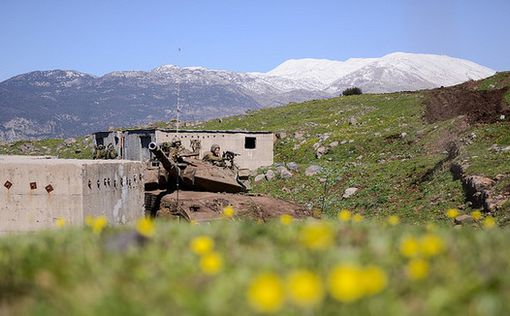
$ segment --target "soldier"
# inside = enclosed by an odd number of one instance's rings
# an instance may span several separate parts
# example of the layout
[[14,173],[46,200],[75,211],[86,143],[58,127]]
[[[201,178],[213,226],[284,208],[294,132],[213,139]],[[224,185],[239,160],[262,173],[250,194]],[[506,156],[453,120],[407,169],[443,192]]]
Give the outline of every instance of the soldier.
[[93,155],[93,159],[105,159],[106,157],[106,153],[105,146],[101,144],[95,147]]
[[178,161],[181,155],[183,155],[190,154],[189,150],[185,149],[182,145],[181,141],[178,137],[174,137],[170,146],[169,150],[168,157],[172,159],[176,162]]
[[226,166],[225,162],[220,153],[220,146],[216,144],[213,144],[210,151],[206,152],[203,157],[203,160],[208,162],[216,166],[222,167]]
[[116,159],[118,156],[118,154],[112,143],[109,143],[106,152],[105,159]]

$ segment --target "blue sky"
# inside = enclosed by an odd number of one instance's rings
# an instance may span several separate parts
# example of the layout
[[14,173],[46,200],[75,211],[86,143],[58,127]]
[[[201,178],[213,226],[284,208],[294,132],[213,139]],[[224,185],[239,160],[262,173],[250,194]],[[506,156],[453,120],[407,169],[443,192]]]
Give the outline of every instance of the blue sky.
[[353,57],[379,57],[395,51],[442,54],[468,59],[497,70],[510,70],[510,0],[381,0],[331,1],[327,0],[299,1],[274,0],[202,1],[198,0],[166,1],[69,0],[49,1],[0,0],[0,81],[28,71],[54,69],[71,69],[99,75],[116,70],[148,70],[163,64],[175,64],[181,66],[200,66],[237,71],[268,71],[287,59],[308,57],[344,60]]

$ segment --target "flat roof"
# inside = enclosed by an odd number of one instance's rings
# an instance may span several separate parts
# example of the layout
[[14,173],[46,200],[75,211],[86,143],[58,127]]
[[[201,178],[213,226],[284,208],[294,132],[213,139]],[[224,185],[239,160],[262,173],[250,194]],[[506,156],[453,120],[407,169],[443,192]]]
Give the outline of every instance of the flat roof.
[[[235,134],[274,134],[269,131],[257,131],[235,130],[192,130],[178,129],[180,130],[174,129],[129,129],[127,130],[121,130],[117,132],[121,132],[136,133],[145,132],[149,133],[157,131],[172,133],[214,133]],[[112,131],[108,132],[97,132],[93,133],[94,135],[98,134],[107,133],[113,133],[118,131]]]

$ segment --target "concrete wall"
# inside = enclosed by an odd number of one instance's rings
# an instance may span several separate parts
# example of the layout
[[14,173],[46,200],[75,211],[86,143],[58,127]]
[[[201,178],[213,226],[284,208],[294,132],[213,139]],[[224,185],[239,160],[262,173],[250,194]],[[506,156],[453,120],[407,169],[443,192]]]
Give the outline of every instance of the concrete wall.
[[[156,140],[154,130],[141,130],[139,131],[127,131],[123,133],[123,142],[124,146],[123,153],[123,158],[130,160],[146,161],[151,158],[151,154],[148,148],[142,147],[142,138],[150,138],[150,142],[155,142]],[[145,141],[144,144],[149,145]]]
[[[201,143],[201,149],[199,158],[201,159],[206,151],[209,151],[212,144],[216,144],[220,145],[222,151],[232,151],[241,155],[236,158],[236,162],[240,168],[256,169],[265,166],[269,166],[273,164],[273,133],[262,133],[258,134],[254,133],[230,132],[178,132],[180,133],[162,131],[156,130],[156,141],[159,145],[164,142],[169,142],[176,136],[180,138],[184,147],[191,150],[191,140],[195,139],[199,139]],[[252,149],[245,148],[245,137],[252,137],[256,139],[256,147]]]
[[68,225],[82,225],[86,215],[106,215],[110,224],[118,224],[131,222],[143,215],[143,207],[144,197],[142,176],[144,167],[141,162],[114,160],[109,161],[17,158],[0,158],[0,233],[30,231],[53,227],[56,219],[63,218]]

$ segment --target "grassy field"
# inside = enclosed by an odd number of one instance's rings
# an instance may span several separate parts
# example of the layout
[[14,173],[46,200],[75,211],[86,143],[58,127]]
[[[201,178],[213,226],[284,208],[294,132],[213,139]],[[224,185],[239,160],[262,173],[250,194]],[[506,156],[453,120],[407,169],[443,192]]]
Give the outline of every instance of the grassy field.
[[[139,225],[138,233],[147,236],[143,247],[131,239],[118,236],[132,236],[136,228],[110,229],[76,229],[60,228],[27,236],[8,236],[0,239],[0,315],[246,315],[269,314],[294,315],[337,315],[341,314],[378,315],[504,315],[509,313],[510,277],[508,273],[510,258],[505,251],[510,232],[489,225],[485,229],[482,221],[477,228],[465,227],[461,229],[386,223],[385,219],[372,221],[343,214],[342,220],[329,220],[296,222],[286,218],[265,224],[228,219],[208,225],[160,222],[155,225]],[[119,239],[130,240],[124,248],[119,246]]]

